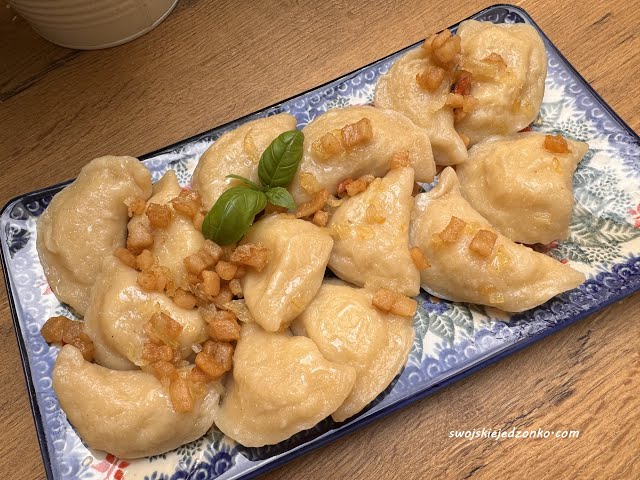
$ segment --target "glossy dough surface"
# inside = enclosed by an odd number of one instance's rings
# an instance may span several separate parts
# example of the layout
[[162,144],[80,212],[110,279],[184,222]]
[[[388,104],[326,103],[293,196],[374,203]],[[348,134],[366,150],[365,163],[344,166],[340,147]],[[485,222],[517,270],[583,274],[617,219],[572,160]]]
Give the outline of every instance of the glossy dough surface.
[[228,382],[226,394],[219,409],[215,413],[215,425],[225,434],[247,447],[256,447],[278,443],[301,431],[311,428],[340,407],[353,387],[356,376],[354,368],[331,362],[324,358],[312,340],[304,337],[296,337],[280,333],[268,333],[254,323],[243,324],[234,356],[234,367],[232,377]]
[[461,193],[470,204],[500,232],[514,241],[529,244],[539,243],[546,244],[555,240],[562,240],[567,237],[574,203],[572,188],[573,175],[578,163],[589,149],[586,143],[567,140],[571,152],[564,154],[552,153],[544,149],[545,135],[537,132],[517,133],[509,137],[491,137],[474,146],[469,153],[469,161],[457,168],[456,172],[460,181]]
[[[413,212],[410,233],[410,243],[419,247],[432,265],[421,273],[422,287],[433,295],[450,300],[468,302],[492,306],[510,312],[520,312],[541,304],[559,293],[575,288],[585,281],[584,275],[546,255],[536,252],[529,248],[515,243],[500,234],[490,256],[480,257],[469,249],[471,239],[479,229],[496,232],[490,225],[460,194],[458,181],[454,170],[448,166],[441,174],[437,187],[430,191],[417,196]],[[444,243],[438,235],[449,223],[453,215],[467,223],[461,238],[453,243]]]
[[[163,176],[153,187],[153,195],[147,202],[147,206],[152,203],[163,205],[168,204],[172,211],[172,219],[166,228],[154,229],[154,244],[149,249],[158,261],[159,265],[167,267],[171,271],[174,281],[179,285],[185,282],[186,271],[183,259],[197,252],[204,244],[205,239],[200,231],[196,229],[191,219],[174,211],[169,202],[180,194],[181,190],[176,174],[173,170],[168,170]],[[149,228],[149,218],[145,215],[137,215],[128,222],[130,227],[136,223],[144,223]]]
[[450,79],[443,80],[439,88],[433,91],[428,91],[420,87],[416,79],[417,75],[422,72],[429,66],[436,66],[427,52],[419,47],[397,59],[389,70],[387,74],[381,76],[377,82],[375,94],[375,103],[376,107],[392,109],[403,113],[416,124],[426,129],[432,145],[435,162],[439,165],[452,165],[464,162],[467,157],[467,149],[454,127],[453,107],[446,105],[447,97],[451,89],[452,83]]
[[289,325],[306,307],[320,287],[333,245],[333,240],[325,228],[319,227],[309,222],[293,218],[288,215],[273,215],[264,217],[253,225],[244,237],[243,243],[262,244],[270,250],[270,257],[267,265],[261,273],[250,269],[242,280],[245,301],[255,321],[268,331],[276,331]]
[[[384,176],[390,170],[390,160],[393,154],[405,151],[409,152],[410,162],[415,171],[416,181],[425,182],[432,181],[435,169],[428,133],[399,112],[367,106],[352,106],[330,110],[318,117],[303,128],[304,137],[304,148],[303,157],[298,171],[289,189],[296,202],[300,203],[309,199],[310,193],[326,188],[330,194],[336,194],[338,183],[347,178],[357,178],[364,175]],[[373,137],[371,142],[340,153],[325,160],[319,159],[311,146],[325,134],[357,122],[364,118],[370,119]]]
[[59,300],[69,305],[83,316],[88,304],[90,290],[100,269],[103,257],[112,253],[115,248],[124,245],[127,233],[128,211],[125,201],[138,197],[146,199],[152,194],[151,174],[136,158],[105,156],[96,159],[85,165],[75,181],[54,196],[44,213],[39,217],[37,227],[37,249],[44,272],[51,289]]
[[53,372],[53,386],[59,401],[69,420],[82,438],[91,448],[104,450],[120,458],[135,458],[161,454],[197,439],[207,432],[212,425],[219,398],[219,383],[209,384],[203,398],[197,400],[193,410],[185,414],[179,414],[174,411],[167,391],[153,375],[140,371],[114,371],[85,361],[79,351],[71,345],[65,345],[59,353]]
[[[525,24],[497,24],[469,20],[461,23],[457,32],[461,39],[463,61],[460,67],[472,73],[471,95],[479,101],[479,105],[462,120],[456,124],[456,129],[468,136],[473,144],[491,135],[507,135],[518,132],[534,121],[538,114],[542,101],[547,68],[546,52],[542,39],[532,26]],[[483,61],[493,53],[500,55],[506,64],[506,69],[497,69],[492,73],[487,73],[487,63]]]
[[325,282],[309,306],[292,326],[294,333],[310,337],[327,360],[352,367],[356,370],[356,379],[353,389],[342,405],[332,415],[334,421],[342,422],[359,412],[378,396],[391,382],[404,366],[415,335],[411,318],[405,318],[379,312],[372,304],[372,292],[365,289],[355,288],[335,280]]
[[136,271],[124,265],[112,255],[104,259],[101,272],[92,291],[90,304],[85,317],[85,330],[94,342],[96,362],[106,367],[119,370],[125,370],[147,365],[142,357],[143,347],[148,338],[144,331],[144,325],[154,313],[163,312],[183,326],[176,347],[180,350],[182,357],[186,358],[193,353],[192,344],[205,341],[208,337],[206,324],[197,309],[188,310],[177,306],[170,298],[163,293],[145,291],[138,286]]
[[365,191],[347,199],[337,209],[331,217],[328,228],[334,240],[334,245],[328,267],[339,277],[356,285],[374,288],[384,287],[408,296],[418,296],[420,285],[419,272],[409,255],[408,236],[410,216],[413,203],[414,172],[410,166],[390,170],[384,178],[375,179]]
[[225,133],[216,140],[201,156],[192,177],[192,185],[201,195],[205,208],[209,210],[221,194],[230,187],[238,184],[237,180],[225,178],[230,174],[240,175],[258,183],[258,166],[261,155],[273,140],[282,133],[296,128],[296,119],[291,115],[283,113],[251,121]]

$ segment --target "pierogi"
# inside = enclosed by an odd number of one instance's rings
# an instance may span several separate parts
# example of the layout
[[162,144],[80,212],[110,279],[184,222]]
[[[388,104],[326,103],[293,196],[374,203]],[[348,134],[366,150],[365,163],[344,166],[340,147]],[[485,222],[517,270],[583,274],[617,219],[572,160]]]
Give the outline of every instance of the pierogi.
[[212,207],[219,196],[226,190],[239,183],[237,179],[225,178],[231,174],[243,176],[255,182],[259,182],[258,173],[258,166],[261,155],[274,139],[282,133],[296,128],[296,119],[291,115],[283,113],[253,120],[224,133],[204,152],[200,158],[192,177],[192,187],[200,193],[204,206],[208,210]]
[[256,322],[268,331],[274,332],[287,327],[306,307],[320,287],[333,245],[333,240],[325,228],[318,227],[309,222],[284,214],[267,216],[255,223],[245,235],[243,243],[263,244],[270,252],[269,261],[265,269],[259,272],[250,270],[242,280],[243,292],[246,304]]
[[[164,175],[153,187],[153,195],[147,202],[147,207],[151,204],[168,205],[172,210],[172,219],[166,228],[158,228],[154,230],[154,243],[149,249],[156,258],[159,265],[169,268],[175,282],[179,285],[185,282],[186,272],[183,259],[195,253],[203,247],[205,239],[203,235],[194,225],[192,219],[174,212],[171,206],[170,201],[179,195],[181,190],[176,174],[173,170],[168,170]],[[147,228],[151,229],[148,215],[136,215],[129,222],[130,229],[138,223],[144,224]]]
[[[312,194],[326,188],[330,194],[336,194],[339,183],[348,178],[357,178],[364,175],[383,176],[389,171],[391,157],[397,153],[408,152],[410,163],[415,172],[415,180],[421,182],[429,182],[433,180],[435,166],[428,133],[416,125],[402,113],[370,106],[352,106],[330,110],[318,117],[303,128],[304,139],[303,156],[299,169],[289,188],[294,200],[299,203],[309,200]],[[367,118],[370,128],[371,139],[349,148],[344,147],[345,139],[344,128],[358,123]],[[335,153],[324,157],[318,153],[328,137],[332,140],[329,146],[335,144]]]
[[410,244],[419,247],[431,266],[421,272],[422,288],[435,296],[454,301],[468,302],[491,306],[510,312],[520,312],[541,304],[557,294],[575,288],[584,282],[585,278],[583,274],[552,258],[512,241],[500,234],[462,197],[455,171],[448,166],[441,174],[438,184],[433,190],[416,196],[410,231]]
[[218,382],[208,384],[202,396],[198,397],[192,411],[187,413],[175,413],[167,391],[153,375],[142,371],[115,371],[85,361],[79,350],[70,345],[65,345],[58,355],[53,371],[53,387],[58,399],[70,422],[90,448],[104,450],[120,458],[137,458],[161,454],[197,439],[206,433],[212,425],[218,403],[220,387]]
[[447,98],[452,86],[452,77],[446,76],[438,88],[431,91],[426,90],[417,83],[416,76],[427,68],[436,66],[430,53],[419,47],[397,59],[387,73],[379,78],[376,86],[375,97],[375,107],[392,109],[403,113],[416,124],[426,129],[429,135],[435,161],[439,165],[452,165],[464,162],[467,157],[467,148],[455,129],[453,107],[447,105]]
[[554,153],[545,148],[545,134],[529,132],[506,137],[491,137],[475,145],[469,152],[470,160],[456,169],[462,195],[498,231],[515,242],[530,244],[539,243],[546,244],[555,240],[562,240],[567,237],[574,204],[572,184],[573,174],[578,164],[588,150],[587,143],[567,139],[568,153]]
[[292,326],[293,333],[306,336],[313,340],[324,357],[329,361],[353,367],[357,373],[355,383],[349,395],[342,404],[332,415],[333,420],[340,422],[349,418],[359,412],[378,396],[385,389],[404,366],[414,338],[413,319],[383,313],[375,308],[372,304],[373,293],[369,290],[356,288],[335,280],[325,282],[312,302]]
[[[461,23],[457,32],[461,39],[462,61],[460,68],[472,74],[471,96],[478,100],[478,105],[461,120],[456,123],[456,129],[467,136],[472,145],[491,135],[507,135],[515,133],[526,127],[536,119],[542,102],[547,68],[546,51],[541,37],[531,25],[523,24],[498,24],[468,20]],[[494,58],[499,61],[490,61]]]
[[93,160],[83,167],[75,181],[54,196],[44,213],[39,217],[37,225],[37,249],[44,273],[53,292],[60,301],[70,305],[79,315],[84,315],[88,304],[90,291],[102,264],[102,259],[116,248],[124,245],[127,233],[128,211],[126,201],[136,198],[148,199],[152,194],[151,174],[135,157],[104,156]]
[[233,359],[234,366],[232,377],[227,381],[226,392],[219,409],[214,409],[215,424],[223,433],[247,447],[257,447],[278,443],[301,431],[309,429],[338,409],[348,396],[356,380],[356,373],[353,367],[332,362],[324,358],[312,340],[283,333],[268,333],[255,323],[244,323]]
[[154,313],[164,313],[180,324],[182,328],[174,346],[184,359],[193,354],[192,345],[205,341],[208,337],[205,322],[197,310],[180,308],[164,293],[144,291],[137,283],[137,272],[123,264],[113,256],[107,256],[104,261],[101,271],[92,290],[90,302],[85,317],[85,330],[94,342],[96,362],[106,367],[117,370],[126,370],[148,365],[143,358],[143,346],[149,339],[144,330],[144,325]]
[[365,191],[345,200],[332,215],[327,227],[334,240],[334,245],[328,266],[339,278],[357,285],[378,288],[384,287],[408,296],[418,295],[420,287],[420,278],[418,269],[414,264],[409,253],[408,236],[410,216],[413,203],[414,172],[411,166],[391,169],[384,178],[375,179]]

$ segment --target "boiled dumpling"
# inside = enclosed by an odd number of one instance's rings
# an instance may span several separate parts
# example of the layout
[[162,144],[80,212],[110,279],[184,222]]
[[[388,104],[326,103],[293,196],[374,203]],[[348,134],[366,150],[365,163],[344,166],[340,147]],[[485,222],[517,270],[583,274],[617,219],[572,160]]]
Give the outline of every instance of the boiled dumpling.
[[84,361],[81,352],[71,345],[65,345],[59,353],[53,371],[53,386],[61,406],[70,422],[90,448],[103,450],[121,458],[136,458],[162,454],[199,438],[207,432],[212,425],[219,398],[219,383],[209,383],[203,396],[196,399],[193,410],[188,413],[175,413],[168,392],[154,376],[142,371],[115,371]]
[[389,171],[391,158],[394,154],[408,152],[409,160],[415,171],[416,182],[432,182],[435,169],[428,133],[423,129],[417,126],[402,113],[368,106],[352,106],[350,107],[333,109],[321,115],[303,128],[304,140],[303,158],[291,185],[290,190],[296,202],[300,203],[308,200],[313,193],[325,188],[332,194],[336,194],[338,184],[348,178],[356,178],[366,175],[383,176]]
[[75,181],[53,197],[48,207],[38,220],[37,229],[37,249],[44,272],[51,289],[59,300],[69,305],[83,316],[88,304],[90,290],[100,269],[102,259],[117,247],[124,245],[127,233],[128,207],[124,202],[136,198],[148,199],[152,192],[150,172],[135,158],[107,156],[93,160],[83,168]]
[[461,68],[472,73],[471,96],[478,100],[479,105],[456,124],[457,130],[469,137],[472,145],[491,135],[509,135],[525,128],[537,117],[543,97],[547,65],[545,48],[542,39],[531,25],[523,24],[498,24],[468,20],[461,24],[457,33],[461,37],[462,59]]
[[[183,283],[186,275],[186,271],[183,260],[201,249],[205,240],[201,232],[195,228],[192,219],[180,214],[173,212],[171,220],[167,227],[154,229],[154,243],[149,249],[158,261],[159,265],[169,268],[175,282],[179,285]],[[168,170],[158,182],[154,185],[152,197],[147,201],[147,205],[153,204],[165,205],[180,194],[181,190],[176,174],[173,170]],[[143,223],[149,229],[149,218],[145,215],[137,215],[129,221],[129,228],[138,223]]]
[[431,266],[421,272],[422,287],[433,295],[449,300],[475,303],[492,306],[510,312],[520,312],[541,304],[559,293],[575,288],[584,282],[585,275],[545,255],[512,241],[498,233],[460,194],[458,181],[454,170],[448,166],[441,174],[437,187],[427,193],[419,194],[416,198],[410,231],[410,244],[421,249]]
[[260,272],[249,270],[242,281],[245,301],[255,321],[268,331],[276,331],[289,325],[306,307],[320,287],[331,252],[333,241],[327,230],[306,221],[293,218],[287,214],[267,216],[255,223],[244,237],[243,243],[262,244],[268,248],[270,255],[267,266]]
[[410,215],[413,204],[414,171],[411,167],[394,168],[383,178],[374,180],[365,191],[345,200],[332,216],[327,228],[335,241],[328,267],[339,277],[356,285],[377,288],[384,287],[408,296],[415,296],[419,293],[420,285],[419,271],[413,262],[409,253],[408,238]]
[[393,109],[403,113],[416,124],[427,129],[432,146],[435,162],[440,165],[452,165],[464,162],[467,157],[467,149],[463,141],[455,130],[453,108],[445,104],[452,85],[451,77],[445,78],[439,87],[433,91],[426,91],[418,83],[415,77],[430,66],[437,66],[427,51],[419,47],[407,53],[395,61],[388,73],[380,77],[376,86],[375,99],[376,107]]
[[258,183],[258,166],[261,155],[274,139],[282,133],[296,128],[296,119],[291,115],[283,113],[251,121],[225,133],[212,144],[202,155],[192,177],[192,186],[200,193],[206,210],[210,209],[221,194],[232,186],[238,184],[237,180],[226,178],[227,175],[233,174],[243,176]]
[[234,366],[232,378],[228,382],[226,394],[219,409],[215,411],[215,424],[225,434],[246,447],[257,447],[278,443],[301,431],[309,429],[338,409],[348,396],[355,382],[356,374],[353,367],[331,362],[324,358],[312,340],[304,337],[296,337],[280,333],[268,333],[253,322],[242,325],[241,337],[237,344],[233,359]]
[[586,143],[567,140],[568,153],[553,153],[545,148],[546,136],[541,133],[517,133],[509,137],[491,137],[474,146],[470,151],[470,160],[456,169],[462,194],[469,203],[501,233],[514,241],[528,244],[541,243],[546,244],[554,240],[561,240],[567,238],[574,202],[572,191],[572,178],[577,165],[589,148]]
[[208,337],[205,322],[197,309],[189,310],[179,307],[167,296],[163,293],[145,291],[137,285],[137,272],[123,264],[113,256],[108,256],[104,261],[101,272],[92,290],[90,303],[85,316],[85,329],[94,342],[96,362],[106,367],[119,370],[136,368],[147,364],[143,358],[143,346],[149,340],[144,331],[144,325],[154,313],[163,312],[184,327],[177,340],[177,346],[184,359],[194,352],[191,345],[205,341]]
[[404,366],[414,338],[414,330],[410,319],[380,312],[372,304],[373,293],[365,289],[355,288],[334,280],[323,284],[313,301],[292,326],[294,333],[310,337],[326,359],[339,364],[352,366],[356,371],[356,379],[353,389],[341,406],[332,415],[333,419],[338,422],[346,420],[360,411],[379,395],[385,389]]

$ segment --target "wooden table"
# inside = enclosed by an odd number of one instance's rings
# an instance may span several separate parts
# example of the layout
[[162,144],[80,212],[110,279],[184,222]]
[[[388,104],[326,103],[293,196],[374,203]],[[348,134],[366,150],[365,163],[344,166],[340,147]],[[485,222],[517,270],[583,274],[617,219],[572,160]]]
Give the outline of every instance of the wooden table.
[[[392,1],[350,2],[346,0],[279,2],[233,2],[182,0],[176,9],[156,30],[127,45],[103,51],[81,52],[60,48],[41,39],[11,10],[0,7],[0,204],[19,194],[72,178],[87,161],[102,154],[140,155],[296,94],[391,53],[488,6],[490,2]],[[640,295],[635,295],[391,416],[269,474],[267,478],[595,478],[640,479]],[[636,131],[640,130],[638,110],[640,61],[640,1],[567,0],[561,8],[559,2],[528,0],[520,2],[579,71]],[[43,478],[43,469],[29,407],[4,288],[0,293],[0,431],[0,479]],[[496,441],[450,439],[448,431],[484,429],[580,429],[579,439],[517,440]]]

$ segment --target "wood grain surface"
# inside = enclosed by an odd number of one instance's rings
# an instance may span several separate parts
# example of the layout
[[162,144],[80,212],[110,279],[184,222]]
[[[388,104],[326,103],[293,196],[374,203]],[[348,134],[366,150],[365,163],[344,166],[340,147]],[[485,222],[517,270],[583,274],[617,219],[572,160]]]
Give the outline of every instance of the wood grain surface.
[[[181,0],[173,13],[156,30],[124,46],[100,51],[80,52],[58,47],[40,38],[9,7],[0,10],[0,205],[14,196],[71,178],[91,159],[102,154],[141,155],[298,93],[391,53],[490,5],[481,1],[462,2],[381,0],[365,2],[303,0],[251,2]],[[640,479],[640,295],[635,295],[356,433],[301,458],[267,475],[268,479],[473,478],[591,478]],[[638,110],[640,58],[640,1],[569,0],[562,2],[527,0],[517,3],[525,8],[578,70],[635,131],[640,130]],[[0,479],[36,479],[44,476],[4,288],[0,293],[0,429]],[[448,438],[451,430],[512,429],[580,430],[579,439],[543,439],[473,440]]]

